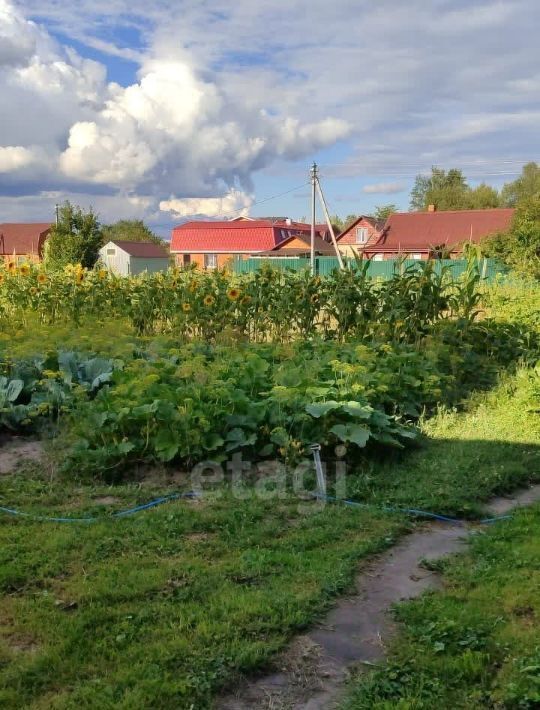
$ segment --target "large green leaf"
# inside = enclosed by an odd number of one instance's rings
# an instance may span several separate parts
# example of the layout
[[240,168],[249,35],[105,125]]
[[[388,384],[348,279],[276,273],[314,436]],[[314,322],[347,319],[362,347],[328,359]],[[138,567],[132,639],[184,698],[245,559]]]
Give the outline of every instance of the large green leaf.
[[347,425],[339,424],[331,428],[330,432],[335,434],[342,442],[351,442],[362,448],[366,446],[367,442],[371,436],[371,432],[369,428],[358,425]]
[[340,407],[341,405],[339,402],[330,400],[331,401],[314,403],[306,405],[305,411],[313,417],[318,418],[325,415],[330,411],[334,410]]
[[342,407],[343,411],[357,418],[366,420],[370,419],[373,412],[374,411],[372,407],[368,405],[362,404],[356,401],[350,401],[345,403]]

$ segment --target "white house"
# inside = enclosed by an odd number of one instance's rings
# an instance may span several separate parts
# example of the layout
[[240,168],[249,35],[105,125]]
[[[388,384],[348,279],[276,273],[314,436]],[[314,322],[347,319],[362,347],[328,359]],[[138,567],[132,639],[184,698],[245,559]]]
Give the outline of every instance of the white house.
[[100,259],[108,269],[121,276],[136,275],[143,272],[152,273],[168,270],[170,263],[169,255],[165,248],[152,242],[143,242],[114,240],[107,243],[100,249]]

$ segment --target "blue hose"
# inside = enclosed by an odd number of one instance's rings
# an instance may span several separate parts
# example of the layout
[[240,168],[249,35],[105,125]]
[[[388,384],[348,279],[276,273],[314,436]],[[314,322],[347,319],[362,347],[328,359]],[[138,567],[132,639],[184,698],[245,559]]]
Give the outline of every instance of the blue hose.
[[341,503],[348,506],[355,507],[376,509],[385,512],[406,514],[416,517],[424,517],[456,525],[465,525],[471,522],[477,522],[481,524],[489,524],[504,520],[512,519],[513,515],[503,515],[482,519],[479,521],[473,521],[451,517],[431,512],[416,509],[385,506],[377,506],[320,494],[316,493],[314,497],[331,502]]
[[[102,522],[108,518],[104,517],[88,517],[78,518],[41,516],[5,507],[0,506],[0,512],[10,515],[23,517],[38,521],[46,522],[71,523],[85,523]],[[186,498],[196,498],[197,494],[193,492],[188,492],[184,493],[174,493],[151,501],[132,508],[114,513],[109,517],[114,518],[120,518],[132,515],[144,510],[152,508],[177,499]]]
[[[384,512],[404,514],[416,517],[422,517],[456,525],[464,525],[472,521],[460,519],[418,509],[381,506],[353,501],[315,493],[314,497],[325,501],[339,503],[352,507],[380,510]],[[46,522],[71,523],[86,523],[101,522],[108,519],[104,517],[89,517],[77,518],[41,516],[0,506],[0,513],[27,518],[38,521]],[[147,503],[125,510],[114,513],[109,518],[123,518],[174,500],[185,498],[197,498],[197,494],[193,492],[175,493],[155,499]],[[513,515],[502,515],[475,521],[481,524],[488,524],[511,519]]]

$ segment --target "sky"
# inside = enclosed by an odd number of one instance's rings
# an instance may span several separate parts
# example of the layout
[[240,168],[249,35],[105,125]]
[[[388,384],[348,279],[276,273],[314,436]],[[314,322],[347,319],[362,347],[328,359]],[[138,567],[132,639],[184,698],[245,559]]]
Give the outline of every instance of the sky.
[[378,205],[392,203],[406,211],[415,175],[429,172],[432,165],[462,168],[472,186],[484,180],[497,187],[516,177],[525,162],[540,159],[540,45],[537,38],[540,15],[539,0],[271,0],[81,0],[69,4],[62,0],[0,0],[0,222],[52,220],[56,203],[67,199],[86,208],[92,206],[105,224],[123,218],[143,219],[165,237],[183,219],[277,215],[299,219],[309,214],[309,166],[316,160],[331,214],[369,214]]

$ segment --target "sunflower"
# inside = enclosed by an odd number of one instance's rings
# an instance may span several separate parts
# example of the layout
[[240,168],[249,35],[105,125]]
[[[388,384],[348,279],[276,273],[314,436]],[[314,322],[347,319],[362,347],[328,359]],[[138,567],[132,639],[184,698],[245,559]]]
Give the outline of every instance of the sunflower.
[[39,284],[45,284],[47,281],[47,277],[44,273],[40,273],[37,277],[37,280]]
[[208,295],[204,297],[203,301],[204,305],[209,306],[210,306],[213,304],[215,299],[214,298],[212,295]]
[[27,276],[30,272],[30,266],[27,264],[22,264],[19,269],[19,273],[23,276]]
[[182,310],[186,313],[190,312],[191,310],[191,305],[188,303],[184,302],[182,305]]
[[14,261],[10,261],[9,263],[8,261],[7,267],[8,271],[13,273],[14,272],[16,271],[16,264]]
[[105,269],[100,269],[98,272],[98,278],[102,280],[104,280],[107,276],[107,270]]
[[192,293],[196,291],[198,287],[198,285],[197,281],[193,280],[189,283],[189,284],[188,288],[191,293],[192,291]]
[[239,298],[240,294],[240,290],[237,288],[232,287],[234,288],[229,289],[228,293],[227,294],[228,299],[232,301],[236,301]]
[[247,305],[251,301],[251,297],[249,295],[245,295],[241,300],[241,304],[243,305]]
[[82,283],[84,280],[84,272],[82,271],[77,271],[75,274],[75,282],[78,284],[82,284]]
[[29,293],[33,296],[37,294],[38,293],[38,289],[34,287],[32,287],[29,289]]
[[4,276],[1,272],[0,274],[0,286],[3,282],[4,280]]
[[319,298],[318,294],[312,294],[312,297],[311,295],[310,300],[312,304],[316,304],[318,302]]

